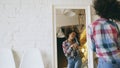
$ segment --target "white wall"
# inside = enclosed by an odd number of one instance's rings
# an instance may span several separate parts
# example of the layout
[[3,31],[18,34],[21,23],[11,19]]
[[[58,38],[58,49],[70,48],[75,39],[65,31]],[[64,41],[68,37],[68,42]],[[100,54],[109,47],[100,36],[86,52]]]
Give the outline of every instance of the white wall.
[[0,47],[12,47],[14,51],[15,58],[18,68],[18,66],[20,62],[21,57],[23,53],[26,48],[38,47],[40,50],[41,51],[45,66],[45,68],[51,68],[52,64],[51,65],[52,57],[52,47],[51,49],[52,43],[52,11],[52,7],[49,0],[0,0]]
[[58,4],[61,5],[59,4],[66,5],[68,4],[69,5],[73,4],[71,5],[88,5],[93,1],[91,0],[53,0],[53,4],[58,5]]
[[74,4],[72,5],[81,4],[88,5],[90,4],[90,0],[0,0],[0,47],[2,47],[13,48],[15,57],[15,59],[17,67],[18,68],[20,62],[21,56],[22,56],[25,49],[27,48],[31,48],[35,47],[39,48],[42,54],[43,60],[44,60],[45,68],[52,68],[53,53],[52,50],[53,41],[52,31],[53,27],[52,20],[52,4],[56,5],[65,4]]

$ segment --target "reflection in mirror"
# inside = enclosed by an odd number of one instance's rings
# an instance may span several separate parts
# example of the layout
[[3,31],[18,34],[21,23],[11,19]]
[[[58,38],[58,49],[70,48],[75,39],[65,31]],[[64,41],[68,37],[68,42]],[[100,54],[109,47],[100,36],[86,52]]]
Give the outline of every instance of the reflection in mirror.
[[[86,19],[85,15],[86,17],[85,9],[56,9],[56,33],[57,37],[56,35],[57,39],[57,54],[58,64],[58,68],[67,68],[67,66],[74,68],[88,68],[88,61],[87,63],[88,59],[88,54],[86,42]],[[76,63],[77,62],[79,63]]]

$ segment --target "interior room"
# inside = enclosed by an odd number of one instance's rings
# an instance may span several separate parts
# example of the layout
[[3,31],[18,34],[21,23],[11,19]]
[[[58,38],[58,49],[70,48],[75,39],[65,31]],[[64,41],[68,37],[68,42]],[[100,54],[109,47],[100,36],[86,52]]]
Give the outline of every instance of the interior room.
[[[64,33],[66,28],[69,28],[77,31],[79,35],[78,36],[78,40],[81,44],[79,49],[81,52],[82,60],[82,64],[83,68],[95,68],[95,62],[92,63],[94,64],[90,64],[93,62],[88,62],[89,60],[94,61],[94,59],[93,53],[88,53],[91,51],[87,51],[90,49],[86,46],[86,42],[87,40],[85,35],[86,31],[85,30],[87,26],[86,25],[86,20],[90,20],[88,21],[92,22],[98,18],[99,18],[95,13],[93,9],[92,2],[92,0],[0,0],[0,55],[1,53],[0,60],[0,68],[62,68],[66,68],[67,64],[67,60],[62,51],[63,51],[61,45],[62,43],[65,38]],[[74,7],[75,6],[89,8],[87,11],[87,12],[89,16],[86,17],[86,11],[84,8],[82,9],[70,9]],[[56,7],[57,6],[62,6],[62,7],[66,6],[71,8],[58,8],[56,11],[56,18],[54,15],[54,7]],[[57,21],[55,22],[54,23],[54,18]],[[88,56],[88,55],[90,55],[89,59]],[[89,13],[88,11],[89,9]]]

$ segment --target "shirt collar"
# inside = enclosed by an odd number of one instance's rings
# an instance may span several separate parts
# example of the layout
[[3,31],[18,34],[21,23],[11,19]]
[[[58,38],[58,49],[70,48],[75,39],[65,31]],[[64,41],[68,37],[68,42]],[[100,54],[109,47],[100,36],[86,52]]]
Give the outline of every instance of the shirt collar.
[[106,21],[108,20],[104,18],[100,18],[96,21]]

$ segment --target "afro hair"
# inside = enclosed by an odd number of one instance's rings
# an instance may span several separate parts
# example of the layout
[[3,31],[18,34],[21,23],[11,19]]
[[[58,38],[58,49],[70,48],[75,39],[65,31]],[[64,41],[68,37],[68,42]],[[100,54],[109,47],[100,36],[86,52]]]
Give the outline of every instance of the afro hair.
[[96,14],[103,18],[115,20],[120,21],[120,2],[116,0],[94,0],[94,8],[96,12]]

